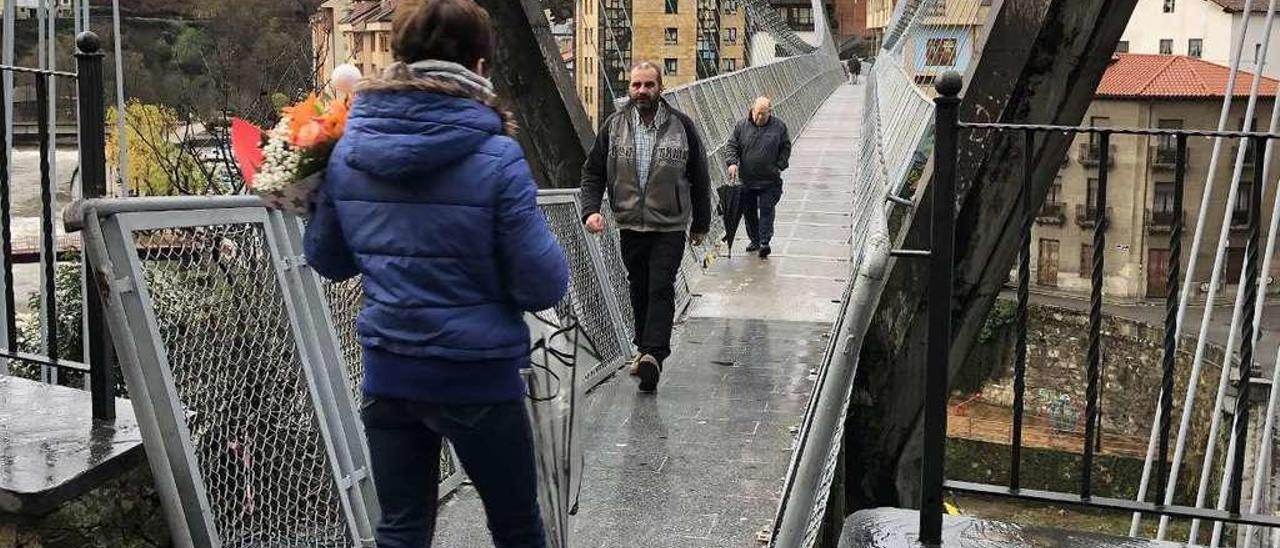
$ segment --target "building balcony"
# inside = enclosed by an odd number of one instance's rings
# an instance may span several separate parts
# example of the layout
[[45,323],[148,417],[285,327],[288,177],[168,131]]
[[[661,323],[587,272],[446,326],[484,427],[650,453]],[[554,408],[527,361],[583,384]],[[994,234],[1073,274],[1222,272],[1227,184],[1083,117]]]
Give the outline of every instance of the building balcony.
[[1151,147],[1151,169],[1159,171],[1171,171],[1177,168],[1177,148],[1169,146],[1156,145]]
[[1247,209],[1236,208],[1232,213],[1230,219],[1230,228],[1233,230],[1245,230],[1248,228],[1251,212]]
[[[1101,149],[1099,143],[1080,143],[1077,157],[1082,166],[1089,167],[1098,167],[1101,161]],[[1115,163],[1116,149],[1115,144],[1110,144],[1108,148],[1108,168],[1114,167]]]
[[[1096,206],[1087,206],[1083,204],[1078,204],[1075,206],[1076,220],[1077,225],[1083,228],[1095,227],[1098,214]],[[1108,207],[1105,211],[1104,221],[1109,222],[1113,214],[1113,208]]]
[[1045,202],[1038,212],[1035,221],[1037,224],[1046,225],[1061,225],[1065,223],[1066,217],[1066,204],[1059,202]]
[[[1244,157],[1243,166],[1246,169],[1252,169],[1255,164],[1255,157],[1256,155],[1251,147],[1246,153]],[[1235,166],[1235,159],[1239,157],[1239,145],[1237,145],[1232,147],[1230,155],[1227,159],[1230,163],[1227,165]]]
[[1185,223],[1185,212],[1165,209],[1157,210],[1146,209],[1145,214],[1145,223],[1149,232],[1153,234],[1158,233],[1167,233],[1171,231],[1175,222],[1180,222]]

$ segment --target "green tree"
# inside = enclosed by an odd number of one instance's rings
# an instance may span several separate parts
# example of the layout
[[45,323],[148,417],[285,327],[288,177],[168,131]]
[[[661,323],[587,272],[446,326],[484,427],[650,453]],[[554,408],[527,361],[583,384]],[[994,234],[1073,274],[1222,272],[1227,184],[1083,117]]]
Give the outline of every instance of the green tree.
[[[204,164],[198,159],[196,150],[190,144],[199,125],[190,119],[184,120],[178,111],[170,107],[131,100],[126,103],[126,132],[129,157],[128,173],[123,175],[130,191],[136,195],[210,194],[220,191],[217,169]],[[108,152],[117,150],[119,139],[117,128],[118,111],[114,106],[108,108]],[[108,153],[108,167],[119,174],[118,156]]]

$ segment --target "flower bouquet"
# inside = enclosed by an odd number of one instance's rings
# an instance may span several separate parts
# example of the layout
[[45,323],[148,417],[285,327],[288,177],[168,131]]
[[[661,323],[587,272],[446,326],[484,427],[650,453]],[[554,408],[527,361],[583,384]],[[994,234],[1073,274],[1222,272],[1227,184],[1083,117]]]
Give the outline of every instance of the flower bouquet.
[[312,94],[300,103],[282,108],[280,122],[271,131],[264,131],[241,119],[233,119],[231,135],[233,152],[246,181],[246,187],[262,198],[268,207],[302,215],[309,213],[312,193],[322,180],[331,152],[344,132],[349,110],[349,100],[331,100]]

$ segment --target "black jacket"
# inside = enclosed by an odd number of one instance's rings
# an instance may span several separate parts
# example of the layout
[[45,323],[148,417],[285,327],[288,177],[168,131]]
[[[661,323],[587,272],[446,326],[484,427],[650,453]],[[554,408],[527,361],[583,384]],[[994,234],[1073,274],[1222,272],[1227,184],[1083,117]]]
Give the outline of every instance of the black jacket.
[[602,125],[582,171],[581,186],[581,200],[584,218],[600,212],[604,196],[608,195],[616,223],[621,229],[644,232],[672,232],[689,230],[695,234],[707,234],[710,223],[710,182],[705,149],[690,118],[663,101],[668,116],[659,131],[658,141],[653,152],[648,181],[643,185],[639,184],[635,157],[633,117],[634,106],[629,104],[607,119]]
[[758,126],[749,118],[740,121],[736,126],[727,144],[727,165],[739,165],[738,177],[742,184],[749,187],[758,188],[782,183],[781,173],[788,168],[791,151],[791,140],[787,126],[776,116],[771,116],[768,123],[763,126]]

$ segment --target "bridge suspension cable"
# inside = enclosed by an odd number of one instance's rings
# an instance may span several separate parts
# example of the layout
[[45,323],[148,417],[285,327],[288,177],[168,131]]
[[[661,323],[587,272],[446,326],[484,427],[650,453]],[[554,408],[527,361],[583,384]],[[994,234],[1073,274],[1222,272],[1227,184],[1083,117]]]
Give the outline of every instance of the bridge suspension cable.
[[[1163,499],[1167,505],[1174,500],[1179,469],[1188,450],[1190,425],[1204,363],[1211,322],[1226,263],[1230,215],[1236,208],[1248,150],[1247,142],[1242,144],[1237,151],[1221,225],[1193,361],[1182,409],[1174,455]],[[1195,506],[1203,509],[1212,488],[1209,482],[1222,418],[1222,407],[1237,346],[1248,284],[1240,283],[1237,289],[1225,354],[1221,367],[1211,417],[1209,434],[1206,438]],[[1182,332],[1200,258],[1200,251],[1211,211],[1209,200],[1213,193],[1224,138],[1215,138],[1211,155],[1186,276],[1183,282],[1175,320],[1175,341]],[[1263,44],[1255,61],[1242,129],[1251,129],[1259,97],[1262,70],[1265,64],[1277,9],[1276,0],[1269,0],[1263,27]],[[1228,128],[1238,78],[1241,71],[1246,32],[1241,32],[1233,46],[1229,75],[1218,124],[1219,130]],[[1139,501],[1145,498],[1156,453],[1155,447],[1160,425],[1164,419],[1158,404],[1138,493]],[[1261,481],[1268,475],[1269,461],[1255,460],[1254,481],[1249,504],[1253,512],[1261,508]],[[1265,257],[1262,263],[1263,272],[1269,272],[1280,219],[1280,209],[1273,209]],[[1225,463],[1215,507],[1222,510],[1228,503],[1230,466]],[[1258,299],[1252,318],[1250,348],[1256,346],[1263,299]],[[1263,180],[1252,183],[1265,186],[1271,177],[1268,163],[1273,152],[1273,143],[1269,139],[1265,147]],[[1236,445],[1246,441],[1238,439],[1235,415],[1225,452],[1228,458],[1236,452]],[[1258,444],[1259,457],[1269,456],[1270,426],[1262,430],[1263,443]],[[1264,420],[1267,425],[1274,424],[1276,409],[1274,390]],[[1238,366],[1242,383],[1247,382],[1253,364],[1240,362]],[[1270,133],[1280,131],[1280,109],[1273,108]],[[1214,523],[1211,545],[1216,547],[1221,541],[1222,523]],[[1168,532],[1168,517],[1161,517],[1156,539],[1164,539]],[[1187,542],[1197,542],[1200,520],[1193,520]],[[1135,513],[1130,528],[1131,536],[1137,534],[1142,516]],[[1254,0],[1245,0],[1244,14],[1255,13]],[[1280,366],[1273,369],[1273,383],[1280,381]],[[1245,16],[1242,21],[1246,31],[1253,17]],[[1266,276],[1259,279],[1259,291],[1265,290]],[[1255,528],[1246,526],[1246,537],[1251,539]],[[1247,250],[1246,257],[1257,257],[1257,250]]]

